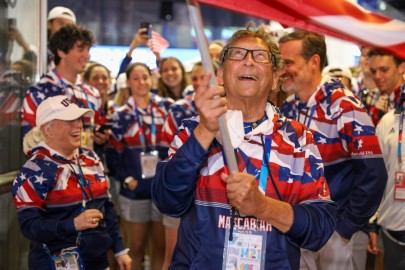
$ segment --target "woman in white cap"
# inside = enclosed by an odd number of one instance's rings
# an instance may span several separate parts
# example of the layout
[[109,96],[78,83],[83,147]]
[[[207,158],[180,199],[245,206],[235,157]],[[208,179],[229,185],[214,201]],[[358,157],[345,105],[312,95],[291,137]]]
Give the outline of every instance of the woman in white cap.
[[14,181],[13,188],[14,203],[17,208],[19,221],[22,234],[31,241],[28,263],[30,269],[108,269],[108,263],[106,253],[111,247],[114,251],[116,259],[121,269],[130,269],[131,260],[120,236],[115,211],[109,199],[107,190],[108,186],[101,161],[92,150],[80,147],[81,134],[83,127],[82,118],[93,116],[94,112],[90,109],[80,108],[65,96],[54,96],[46,99],[37,107],[36,122],[44,137],[44,141],[32,150],[30,159],[25,163]]

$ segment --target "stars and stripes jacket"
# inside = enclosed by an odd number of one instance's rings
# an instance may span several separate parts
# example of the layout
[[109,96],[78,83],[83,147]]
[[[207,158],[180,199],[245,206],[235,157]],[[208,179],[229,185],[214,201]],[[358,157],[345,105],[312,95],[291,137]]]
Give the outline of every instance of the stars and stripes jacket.
[[[109,152],[107,159],[108,166],[114,175],[121,183],[120,194],[130,199],[151,199],[151,178],[142,179],[141,158],[141,153],[157,150],[160,160],[166,159],[168,147],[161,142],[162,130],[163,124],[169,108],[174,101],[169,98],[163,98],[154,94],[150,94],[150,105],[145,110],[135,105],[135,101],[133,97],[129,98],[126,104],[117,109],[113,114],[111,120],[113,124],[112,131],[112,135],[109,142],[113,147]],[[139,181],[137,187],[133,192],[124,185],[124,179],[130,176]],[[155,145],[152,144],[152,120],[154,124],[155,136]],[[141,140],[141,134],[144,134],[146,146],[143,146]],[[141,119],[142,126],[138,121],[137,113]]]
[[194,116],[199,115],[193,99],[193,93],[187,95],[182,99],[178,100],[170,106],[163,128],[162,133],[162,141],[169,146],[180,126],[183,119],[190,118]]
[[44,243],[52,254],[61,251],[61,249],[75,246],[78,234],[74,226],[74,220],[82,211],[84,196],[82,189],[78,182],[79,172],[78,164],[80,164],[86,183],[83,188],[87,194],[88,200],[85,205],[85,209],[97,209],[101,211],[104,217],[97,228],[82,231],[81,234],[79,247],[87,269],[105,269],[108,265],[106,253],[111,247],[116,254],[125,250],[119,231],[116,214],[107,192],[108,184],[105,177],[103,165],[95,153],[89,149],[79,148],[77,158],[67,159],[41,141],[38,147],[33,149],[31,157],[23,166],[13,183],[12,193],[14,197],[13,201],[16,207],[22,234],[30,240],[29,265],[30,269],[51,269],[51,259],[43,247]]
[[[101,107],[101,99],[98,90],[85,83],[80,82],[80,78],[76,84],[63,79],[61,80],[55,72],[54,70],[42,76],[42,77],[38,83],[30,87],[27,91],[23,100],[22,113],[22,134],[23,136],[36,125],[36,112],[37,108],[42,101],[48,97],[59,95],[65,95],[72,99],[79,107],[92,109],[95,113],[94,119],[94,123],[98,124],[102,123],[104,115],[100,115]],[[90,125],[91,125],[90,118],[84,118],[84,129]]]
[[285,116],[299,121],[307,126],[313,134],[325,167],[325,176],[331,192],[331,197],[338,206],[338,211],[336,223],[336,231],[342,236],[348,239],[356,232],[365,229],[370,218],[378,208],[383,194],[387,179],[387,174],[373,123],[358,98],[350,91],[344,88],[340,81],[324,77],[320,85],[305,105],[301,105],[299,99],[294,95],[289,96],[280,109],[281,113]]
[[388,110],[396,108],[400,101],[400,93],[401,95],[400,87],[397,87],[389,96],[387,93],[383,93],[377,88],[370,90],[366,91],[366,93],[361,99],[369,114],[371,118],[374,125],[376,126],[385,113],[389,111]]
[[[294,221],[290,230],[284,234],[263,221],[259,230],[264,231],[266,236],[265,269],[299,269],[300,247],[317,250],[328,240],[334,229],[335,206],[329,199],[329,191],[323,173],[323,165],[311,133],[302,124],[279,116],[272,105],[268,104],[266,110],[268,119],[245,135],[245,139],[236,150],[239,171],[254,175],[259,179],[264,150],[262,140],[272,140],[269,162],[266,162],[270,172],[266,180],[265,195],[278,200],[277,191],[280,195],[282,200],[293,205]],[[208,152],[202,148],[192,133],[198,123],[199,117],[184,120],[170,148],[168,159],[159,163],[152,187],[152,199],[163,214],[175,217],[181,217],[178,239],[174,252],[170,269],[222,269],[226,232],[230,227],[230,208],[226,193],[226,187],[220,176],[225,170],[220,138],[215,139]],[[250,231],[258,228],[253,225],[257,220],[254,216],[238,217],[235,223],[238,228]]]

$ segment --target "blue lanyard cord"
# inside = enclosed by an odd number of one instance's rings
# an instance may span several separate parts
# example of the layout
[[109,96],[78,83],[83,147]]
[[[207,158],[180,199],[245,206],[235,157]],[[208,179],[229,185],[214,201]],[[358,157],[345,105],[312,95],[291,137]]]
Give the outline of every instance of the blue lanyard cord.
[[[262,193],[265,194],[267,185],[267,179],[269,175],[276,193],[279,200],[283,201],[282,197],[279,191],[275,181],[272,175],[269,167],[270,165],[270,157],[272,141],[270,137],[271,136],[266,136],[262,134],[260,136],[263,148],[263,155],[260,174],[259,179],[259,188]],[[226,160],[223,158],[225,168],[225,171],[227,171],[226,166],[227,168]],[[224,158],[224,153],[222,149],[222,152]],[[238,152],[238,149],[234,150]]]
[[[91,200],[95,200],[91,189],[84,177],[83,171],[81,167],[80,163],[78,159],[76,159],[77,165],[79,170],[80,176],[78,176],[72,165],[69,163],[70,166],[81,188],[83,195],[83,201],[82,205],[81,212],[85,211],[86,204],[89,200],[85,190],[85,186],[86,187],[88,188]],[[76,240],[76,246],[79,248],[82,231],[79,231]],[[81,259],[79,263],[81,267],[80,269],[85,269],[82,261]]]
[[313,118],[313,117],[315,110],[315,106],[312,106],[309,119],[308,120],[308,124],[306,125],[309,129],[312,120]]
[[[235,225],[235,222],[236,208],[231,205],[230,204],[228,199],[228,203],[230,207],[230,226],[229,241],[233,241],[233,229]],[[224,170],[226,174],[229,174],[229,170],[226,162],[224,150],[222,147],[222,154],[224,165]],[[236,158],[236,162],[238,160],[236,152],[237,152],[237,149],[235,149],[234,152]]]
[[283,201],[282,197],[279,191],[275,181],[270,170],[270,157],[272,140],[271,140],[270,136],[265,136],[261,133],[261,140],[263,147],[263,156],[261,169],[259,186],[262,190],[263,188],[264,194],[265,194],[267,182],[267,176],[269,175],[278,198],[281,201]]
[[404,111],[402,107],[401,109],[399,121],[398,142],[397,155],[399,167],[400,170],[402,170],[402,143],[403,127],[404,115]]
[[[57,76],[61,84],[63,89],[64,89],[66,95],[71,98],[73,96],[75,99],[77,103],[78,101],[78,100],[75,94],[74,89],[72,89],[72,96],[69,95],[68,87],[67,86],[63,79],[58,73],[55,69],[54,72],[56,76]],[[88,95],[83,87],[82,83],[81,85],[80,83],[80,87],[86,99],[88,108],[94,110],[94,106],[93,105],[89,100]]]
[[80,86],[82,90],[83,94],[84,93],[88,106],[89,109],[94,110],[94,106],[93,105],[89,100],[88,95],[83,87],[82,83],[81,82]]
[[[263,148],[263,156],[260,174],[259,179],[259,190],[265,194],[267,185],[267,179],[269,175],[271,180],[276,193],[279,200],[283,201],[275,181],[271,173],[269,168],[270,164],[270,157],[272,140],[268,135],[264,141],[264,135],[262,134],[260,135]],[[230,226],[229,241],[233,241],[233,230],[235,223],[235,216],[239,216],[238,210],[234,207],[230,206]],[[225,167],[226,167],[225,158],[224,160]],[[258,218],[257,223],[260,222]]]
[[90,196],[90,199],[93,200],[94,198],[90,187],[85,180],[83,172],[78,160],[77,159],[77,163],[79,170],[79,174],[81,175],[77,175],[77,174],[70,162],[68,162],[68,163],[71,168],[73,173],[77,180],[82,191],[84,201],[82,211],[83,213],[85,206],[85,202],[89,202],[89,198],[86,192],[86,187],[88,188]]
[[[311,111],[308,119],[308,123],[307,124],[305,123],[306,121],[307,116],[307,112],[306,110],[304,122],[302,124],[306,125],[309,128],[315,111],[316,106],[315,105],[311,107]],[[300,112],[302,112],[298,109],[297,115],[297,119],[296,119],[299,123],[300,116]]]
[[90,186],[87,181],[86,182],[84,176],[83,171],[79,162],[79,160],[77,160],[77,163],[80,175],[81,182],[85,185],[84,186],[88,188],[90,195],[91,200],[95,199],[94,198],[93,193],[92,195],[92,191],[90,187]]
[[269,173],[268,162],[270,159],[270,155],[272,140],[267,138],[267,136],[265,141],[263,141],[263,135],[261,135],[260,134],[263,147],[263,156],[262,160],[260,176],[259,181],[259,186],[260,190],[264,195],[266,191],[267,181],[267,180]]
[[[88,197],[86,193],[85,188],[87,185],[92,200],[94,199],[90,186],[86,184],[81,166],[80,165],[79,160],[77,160],[80,176],[78,176],[72,165],[68,160],[67,163],[70,167],[72,171],[72,172],[77,180],[80,187],[82,191],[83,197],[83,201],[82,205],[81,212],[84,212],[85,208],[86,202],[89,201]],[[82,231],[79,231],[77,236],[76,239],[76,244],[79,254],[78,261],[80,268],[81,269],[85,269],[82,259],[80,257],[80,252],[79,248]],[[42,245],[48,255],[52,258],[53,258],[53,256],[50,251],[46,244],[43,243]]]
[[[138,122],[139,129],[139,133],[140,141],[144,150],[146,150],[147,144],[147,143],[144,130],[143,125],[142,115],[141,115],[137,106],[135,104],[134,108],[137,124]],[[147,109],[147,111],[149,110],[150,111],[151,121],[151,128],[150,126],[152,136],[151,137],[151,144],[154,149],[156,145],[156,136],[157,132],[155,123],[154,119],[152,102],[150,102],[149,109]]]

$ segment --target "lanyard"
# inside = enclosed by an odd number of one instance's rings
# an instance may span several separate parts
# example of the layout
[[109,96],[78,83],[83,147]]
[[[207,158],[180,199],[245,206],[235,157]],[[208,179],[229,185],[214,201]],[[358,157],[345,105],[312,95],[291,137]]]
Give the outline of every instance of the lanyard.
[[[260,135],[263,146],[263,155],[260,174],[259,177],[259,190],[265,195],[267,184],[267,180],[269,175],[279,200],[282,201],[282,198],[274,180],[270,172],[270,175],[269,173],[270,160],[270,156],[272,141],[270,136],[269,136]],[[230,228],[229,241],[233,241],[233,229],[236,216],[239,216],[239,212],[235,208],[231,206],[230,209]],[[256,221],[258,225],[261,220],[258,219]],[[226,163],[225,168],[226,170]],[[265,139],[262,138],[265,137]],[[225,159],[224,162],[225,164]]]
[[262,193],[265,194],[267,183],[267,179],[269,174],[270,154],[272,141],[270,137],[266,136],[265,139],[263,149],[264,150],[263,155],[261,167],[261,169],[259,181],[259,188]]
[[401,111],[399,121],[398,141],[397,157],[398,159],[399,169],[402,169],[402,141],[403,127],[404,115],[404,111],[401,107]]
[[[71,99],[71,95],[70,97],[69,94],[68,88],[66,84],[63,79],[55,69],[54,72],[57,77],[61,83],[62,87],[64,90],[66,95],[68,95]],[[85,97],[87,102],[88,108],[94,110],[94,107],[92,103],[90,103],[88,96],[88,95],[82,85],[81,83],[80,86],[80,87]],[[72,89],[73,95],[75,98],[77,103],[79,101],[75,95],[74,89]]]
[[77,164],[79,171],[79,175],[77,175],[76,170],[75,172],[74,168],[70,162],[68,162],[69,166],[71,167],[72,171],[76,178],[82,191],[83,197],[82,208],[82,212],[83,212],[87,202],[89,201],[89,197],[87,193],[85,188],[87,187],[89,191],[90,199],[93,200],[94,198],[90,187],[86,181],[85,180],[83,171],[80,164],[79,160],[77,158]]
[[[315,106],[312,106],[311,109],[310,116],[309,114],[308,124],[305,124],[306,120],[304,118],[304,123],[301,123],[307,126],[309,128],[315,111]],[[297,111],[297,121],[299,121],[300,115],[300,111],[301,110],[297,109],[298,113]],[[307,115],[308,114],[304,115],[307,116]]]
[[[90,196],[92,200],[94,199],[90,186],[85,182],[83,171],[80,165],[80,163],[78,159],[76,159],[79,172],[80,176],[78,176],[71,163],[68,160],[67,162],[71,169],[74,175],[77,180],[80,187],[83,195],[83,199],[82,203],[81,212],[85,212],[86,202],[90,200],[85,190],[86,185],[87,186],[89,191]],[[76,246],[79,247],[82,233],[82,231],[79,231],[77,236],[76,239]],[[53,257],[48,247],[45,243],[41,243],[46,252],[49,256]],[[78,262],[80,265],[80,269],[84,269],[83,263],[80,261]]]
[[[139,129],[139,133],[140,141],[144,150],[146,150],[147,144],[144,130],[143,125],[143,120],[141,115],[137,106],[135,104],[134,108],[136,119],[138,123]],[[150,126],[151,132],[151,144],[154,148],[156,144],[156,133],[157,133],[155,124],[154,119],[152,102],[150,102],[149,109],[146,110],[150,111],[151,121],[151,128]]]

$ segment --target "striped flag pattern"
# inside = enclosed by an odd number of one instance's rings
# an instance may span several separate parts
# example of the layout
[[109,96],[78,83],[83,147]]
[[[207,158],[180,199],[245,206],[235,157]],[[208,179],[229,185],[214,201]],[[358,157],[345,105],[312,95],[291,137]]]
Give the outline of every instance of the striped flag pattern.
[[405,22],[383,16],[366,10],[360,6],[347,0],[274,0],[270,1],[260,0],[241,1],[235,0],[224,0],[220,1],[210,0],[198,0],[201,3],[219,7],[269,20],[274,20],[288,26],[318,32],[356,43],[360,45],[366,45],[379,48],[384,49],[400,57],[405,59]]
[[160,53],[162,51],[170,46],[170,45],[169,41],[164,38],[158,33],[152,30],[152,37],[148,42],[148,46],[152,51]]

